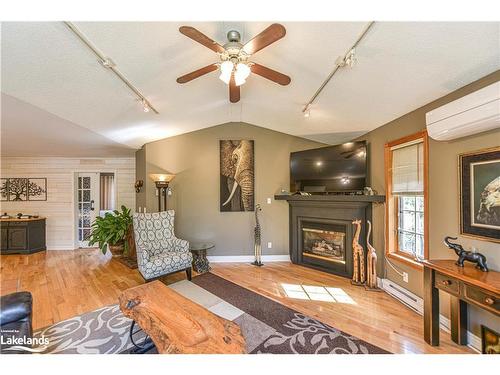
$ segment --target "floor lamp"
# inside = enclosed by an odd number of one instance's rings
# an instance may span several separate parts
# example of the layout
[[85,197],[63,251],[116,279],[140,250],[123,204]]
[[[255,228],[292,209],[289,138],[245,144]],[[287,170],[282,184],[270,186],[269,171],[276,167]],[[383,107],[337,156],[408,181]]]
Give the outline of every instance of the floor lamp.
[[[155,182],[156,187],[158,191],[158,212],[165,211],[167,210],[167,200],[169,183],[172,181],[175,176],[174,174],[150,174],[150,178]],[[164,207],[162,211],[162,195],[163,197],[163,205]]]

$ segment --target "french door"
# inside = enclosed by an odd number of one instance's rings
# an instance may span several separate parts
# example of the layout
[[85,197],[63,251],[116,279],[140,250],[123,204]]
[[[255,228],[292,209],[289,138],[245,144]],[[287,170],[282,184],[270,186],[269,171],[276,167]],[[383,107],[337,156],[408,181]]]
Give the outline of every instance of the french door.
[[99,214],[99,193],[100,173],[77,173],[77,189],[76,193],[77,199],[77,238],[79,247],[89,247],[89,243],[88,239],[91,232],[91,226],[95,219]]

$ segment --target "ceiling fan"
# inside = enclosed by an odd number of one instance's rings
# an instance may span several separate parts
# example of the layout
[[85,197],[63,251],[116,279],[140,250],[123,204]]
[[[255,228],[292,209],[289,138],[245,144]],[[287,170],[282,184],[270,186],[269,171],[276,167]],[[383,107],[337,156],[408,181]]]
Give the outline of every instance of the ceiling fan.
[[272,24],[244,45],[240,42],[241,38],[239,31],[232,30],[227,33],[228,42],[222,46],[193,27],[187,26],[180,27],[179,30],[182,34],[205,46],[218,54],[220,61],[204,67],[182,76],[177,79],[178,83],[182,84],[219,69],[221,73],[219,78],[229,85],[229,96],[231,104],[240,101],[240,86],[245,83],[247,78],[251,72],[270,80],[281,85],[288,85],[291,80],[289,76],[283,74],[259,64],[249,61],[250,57],[257,52],[285,36],[286,32],[284,26],[277,24]]

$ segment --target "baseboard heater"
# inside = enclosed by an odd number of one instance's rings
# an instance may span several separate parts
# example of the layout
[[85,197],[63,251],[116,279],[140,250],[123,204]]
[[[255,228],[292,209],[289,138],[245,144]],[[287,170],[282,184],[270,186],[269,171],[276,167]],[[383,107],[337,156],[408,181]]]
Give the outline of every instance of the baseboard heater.
[[408,307],[421,315],[423,314],[423,299],[417,296],[395,283],[387,279],[379,279],[379,281],[382,285],[382,289]]

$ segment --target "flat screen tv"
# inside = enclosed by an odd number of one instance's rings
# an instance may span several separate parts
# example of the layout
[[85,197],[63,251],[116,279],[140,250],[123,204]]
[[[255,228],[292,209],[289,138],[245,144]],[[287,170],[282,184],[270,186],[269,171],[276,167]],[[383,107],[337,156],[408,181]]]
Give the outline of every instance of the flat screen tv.
[[356,192],[363,190],[366,185],[366,170],[367,150],[365,141],[358,141],[332,146],[291,153],[290,159],[291,173],[290,192],[327,193]]

